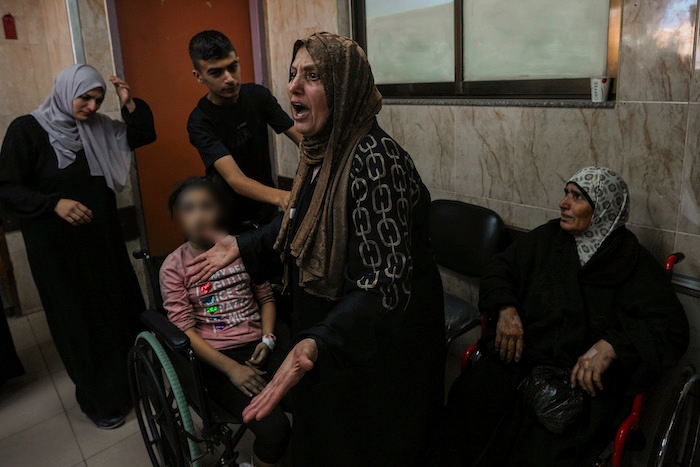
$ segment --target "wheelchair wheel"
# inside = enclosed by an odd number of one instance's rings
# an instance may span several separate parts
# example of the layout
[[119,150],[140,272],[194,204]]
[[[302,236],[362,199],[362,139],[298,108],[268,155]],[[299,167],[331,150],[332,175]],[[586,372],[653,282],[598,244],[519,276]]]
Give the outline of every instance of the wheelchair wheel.
[[655,440],[653,454],[649,465],[655,467],[695,467],[700,466],[700,456],[698,449],[700,434],[700,375],[697,375],[692,367],[688,367],[683,370],[675,401],[670,407],[665,419],[666,421]]
[[192,439],[195,432],[188,405],[172,365],[161,345],[153,335],[143,331],[137,338],[136,343],[129,355],[129,374],[131,394],[141,433],[153,466],[171,467],[200,466],[196,442]]

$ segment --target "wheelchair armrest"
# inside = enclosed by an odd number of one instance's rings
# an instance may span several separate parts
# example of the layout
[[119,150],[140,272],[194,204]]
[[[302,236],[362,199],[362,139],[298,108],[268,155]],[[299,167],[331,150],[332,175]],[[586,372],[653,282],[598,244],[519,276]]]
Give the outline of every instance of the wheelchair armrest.
[[187,335],[160,313],[150,310],[148,310],[142,313],[141,318],[142,322],[146,325],[149,330],[153,332],[156,336],[173,350],[180,350],[189,346],[190,341]]

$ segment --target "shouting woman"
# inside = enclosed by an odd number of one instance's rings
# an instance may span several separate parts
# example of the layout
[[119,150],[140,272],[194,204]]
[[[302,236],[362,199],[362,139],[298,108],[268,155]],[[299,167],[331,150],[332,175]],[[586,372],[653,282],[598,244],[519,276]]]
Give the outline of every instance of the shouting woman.
[[366,55],[353,40],[327,33],[319,33],[295,43],[288,88],[296,130],[303,135],[300,163],[292,190],[290,206],[275,222],[237,238],[227,237],[192,263],[191,274],[195,279],[208,276],[240,255],[249,273],[264,274],[265,266],[281,254],[286,268],[286,282],[293,299],[293,325],[297,342],[272,380],[243,413],[246,420],[264,418],[291,388],[293,408],[292,455],[294,466],[406,466],[421,465],[443,397],[444,322],[441,279],[429,248],[428,223],[430,197],[409,155],[377,125],[376,116],[382,105]]

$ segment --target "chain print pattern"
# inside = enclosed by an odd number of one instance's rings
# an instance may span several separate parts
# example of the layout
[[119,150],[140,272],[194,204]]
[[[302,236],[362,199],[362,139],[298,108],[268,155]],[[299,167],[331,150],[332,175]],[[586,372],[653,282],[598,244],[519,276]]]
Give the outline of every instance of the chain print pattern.
[[372,135],[368,135],[359,145],[354,157],[350,175],[350,183],[352,206],[352,225],[359,244],[359,254],[364,269],[363,273],[355,282],[356,287],[365,291],[378,291],[382,298],[382,306],[387,313],[407,304],[410,299],[412,270],[411,251],[411,210],[420,200],[419,179],[412,160],[391,137],[381,137],[379,141]]

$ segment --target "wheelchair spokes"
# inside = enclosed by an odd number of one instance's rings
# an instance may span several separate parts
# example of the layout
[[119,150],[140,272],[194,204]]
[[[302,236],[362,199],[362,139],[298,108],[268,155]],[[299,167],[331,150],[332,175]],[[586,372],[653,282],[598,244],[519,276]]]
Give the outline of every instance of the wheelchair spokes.
[[682,375],[682,380],[676,403],[672,405],[672,410],[669,415],[665,430],[661,433],[656,445],[658,448],[651,460],[650,466],[659,467],[697,467],[700,463],[700,457],[697,452],[700,435],[700,378],[690,366]]
[[188,445],[186,441],[181,440],[181,421],[179,417],[179,411],[171,395],[173,391],[167,390],[163,382],[162,371],[157,358],[153,358],[149,349],[137,344],[132,350],[130,357],[131,375],[131,387],[133,400],[138,402],[135,407],[137,418],[149,456],[154,466],[183,467],[188,464],[188,456],[183,451],[183,447]]

